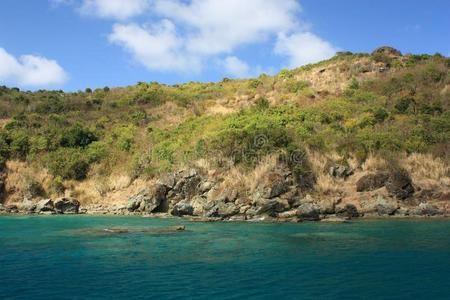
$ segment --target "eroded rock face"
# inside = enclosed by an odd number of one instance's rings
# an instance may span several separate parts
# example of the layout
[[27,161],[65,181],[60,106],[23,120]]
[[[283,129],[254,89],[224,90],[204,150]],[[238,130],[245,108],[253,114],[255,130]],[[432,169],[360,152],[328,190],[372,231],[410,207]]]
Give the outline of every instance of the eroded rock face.
[[372,191],[381,188],[385,185],[389,178],[389,174],[385,173],[376,173],[372,174],[368,174],[364,176],[361,177],[356,183],[356,188],[357,192],[363,192]]
[[132,212],[136,211],[143,212],[153,212],[157,210],[164,201],[166,201],[166,196],[167,190],[165,186],[161,184],[157,184],[153,186],[144,189],[137,194],[129,198],[127,207],[128,211]]
[[402,200],[407,198],[414,194],[415,190],[412,184],[412,181],[409,175],[404,171],[394,171],[389,177],[386,183],[386,188],[390,195]]
[[79,212],[80,203],[77,199],[73,198],[59,198],[54,201],[54,209],[56,213],[63,214],[78,214]]
[[418,207],[415,210],[415,214],[423,216],[434,216],[442,214],[442,211],[438,208],[428,203],[420,203]]
[[386,199],[382,197],[378,197],[374,205],[374,209],[380,216],[387,215],[394,215],[399,208],[398,202],[392,199]]
[[53,212],[54,210],[54,203],[52,199],[45,199],[36,203],[35,211],[36,213],[47,212]]
[[297,216],[302,219],[307,220],[315,221],[320,219],[320,212],[321,208],[318,204],[310,202],[305,202],[307,203],[302,203],[297,209]]
[[360,216],[360,215],[355,205],[351,204],[346,204],[345,207],[338,209],[337,208],[336,215],[340,217],[351,218],[356,218]]
[[181,201],[174,206],[171,212],[172,215],[182,217],[180,216],[193,215],[194,211],[194,209],[192,205],[189,202],[185,201]]

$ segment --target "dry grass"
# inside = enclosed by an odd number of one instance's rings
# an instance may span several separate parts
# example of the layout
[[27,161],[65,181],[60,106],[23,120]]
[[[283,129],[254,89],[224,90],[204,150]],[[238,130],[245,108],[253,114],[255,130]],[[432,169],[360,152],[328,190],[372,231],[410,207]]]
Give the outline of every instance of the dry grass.
[[226,172],[220,185],[214,192],[212,195],[217,196],[221,194],[226,191],[230,191],[234,190],[239,192],[241,194],[253,193],[259,186],[266,184],[270,181],[270,176],[277,167],[277,159],[275,155],[271,155],[266,157],[253,169],[249,171],[244,169],[243,167],[237,166],[232,167]]
[[362,166],[363,171],[369,172],[370,171],[384,171],[388,169],[388,164],[386,160],[378,156],[374,156],[373,154],[369,154],[369,155],[362,165],[361,168]]
[[250,192],[254,192],[258,186],[266,183],[269,179],[269,174],[273,172],[277,166],[277,159],[275,155],[271,155],[264,158],[255,168],[255,169],[245,176],[245,184]]
[[342,193],[342,189],[341,188],[342,184],[340,180],[336,180],[327,174],[320,174],[317,178],[315,187],[316,191],[325,195],[333,195]]
[[402,165],[410,174],[414,181],[419,182],[425,180],[432,180],[441,183],[446,183],[449,181],[450,171],[450,167],[442,159],[433,157],[431,154],[421,154],[415,153],[405,158],[402,162]]

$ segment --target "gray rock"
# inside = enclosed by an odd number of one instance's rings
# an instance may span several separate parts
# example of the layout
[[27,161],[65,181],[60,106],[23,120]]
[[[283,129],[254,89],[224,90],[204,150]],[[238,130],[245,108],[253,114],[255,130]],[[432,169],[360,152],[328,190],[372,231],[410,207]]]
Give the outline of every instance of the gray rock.
[[56,213],[63,214],[78,214],[79,212],[80,203],[77,199],[73,198],[59,198],[54,201],[54,209]]
[[360,215],[355,205],[351,204],[346,204],[345,207],[338,209],[337,210],[336,214],[338,217],[355,218],[359,217]]
[[280,199],[260,199],[254,203],[257,208],[256,213],[257,215],[261,215],[266,214],[270,216],[276,216],[277,213],[285,211],[285,210],[289,209],[289,205],[287,201],[288,200],[280,201]]
[[297,209],[297,216],[302,219],[305,220],[309,220],[313,221],[321,219],[320,218],[320,211],[321,207],[317,204],[316,203],[306,202],[307,203],[302,203]]
[[271,199],[278,197],[282,195],[288,191],[288,185],[283,181],[274,181],[271,186],[264,189],[263,196],[264,198]]
[[169,190],[174,188],[177,182],[176,175],[174,174],[167,174],[158,180],[158,183],[164,186]]
[[159,208],[162,203],[166,201],[166,196],[167,190],[165,186],[161,184],[157,184],[152,187],[144,189],[137,194],[129,198],[127,207],[128,211],[132,212],[137,211],[142,212],[146,212],[150,213],[155,211]]
[[356,188],[357,192],[361,192],[372,191],[381,188],[385,185],[389,178],[389,174],[385,173],[376,173],[374,174],[369,174],[362,177],[356,182]]
[[286,219],[293,218],[297,217],[297,209],[292,209],[294,210],[285,211],[277,214],[277,217],[282,219]]
[[438,208],[428,203],[420,203],[418,207],[414,211],[416,215],[427,216],[434,216],[442,214],[442,211]]
[[215,184],[209,181],[204,181],[206,182],[201,183],[199,187],[199,190],[202,194],[207,192],[211,190],[214,185]]
[[409,197],[414,194],[415,190],[412,184],[412,180],[406,171],[399,170],[401,171],[396,171],[391,173],[387,182],[386,183],[386,188],[389,194],[399,199],[403,200]]
[[200,182],[202,181],[201,178],[197,175],[193,175],[191,174],[196,174],[196,172],[191,172],[193,173],[185,176],[177,182],[173,189],[174,194],[175,193],[178,198],[183,199],[191,198],[198,194],[199,186]]
[[36,208],[36,204],[35,204],[27,198],[25,198],[22,202],[20,206],[21,210],[29,213],[33,213],[34,212]]
[[233,202],[223,203],[222,202],[217,204],[217,216],[225,218],[230,217],[239,213],[240,210]]
[[183,201],[178,203],[172,208],[171,214],[175,216],[180,216],[178,217],[189,215],[189,216],[193,215],[194,211],[194,210],[193,206],[189,203],[185,201]]
[[53,200],[49,199],[46,199],[42,200],[37,203],[36,204],[35,212],[39,213],[44,212],[53,212],[54,210],[54,204]]
[[379,196],[376,201],[374,207],[375,211],[381,216],[386,215],[394,215],[398,209],[399,207],[397,201],[393,200],[389,200]]
[[204,214],[205,212],[205,208],[207,203],[207,199],[205,197],[199,196],[194,196],[191,200],[190,202],[193,208],[193,215],[198,216],[200,216]]
[[329,168],[329,175],[336,178],[346,178],[352,175],[353,175],[354,172],[350,167],[341,165],[336,165]]

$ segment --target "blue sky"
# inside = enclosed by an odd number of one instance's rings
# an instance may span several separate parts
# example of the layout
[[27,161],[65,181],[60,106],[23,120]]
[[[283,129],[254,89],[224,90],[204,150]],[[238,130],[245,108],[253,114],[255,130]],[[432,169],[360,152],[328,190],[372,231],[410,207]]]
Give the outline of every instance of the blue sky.
[[338,51],[369,52],[379,45],[391,45],[406,53],[422,53],[450,55],[450,0],[419,1],[415,0],[342,0],[154,0],[1,0],[0,5],[0,84],[28,89],[50,88],[72,91],[88,87],[119,86],[134,84],[139,81],[157,81],[170,84],[191,81],[217,81],[225,77],[251,77],[263,72],[273,73],[285,67],[294,67],[328,58]]

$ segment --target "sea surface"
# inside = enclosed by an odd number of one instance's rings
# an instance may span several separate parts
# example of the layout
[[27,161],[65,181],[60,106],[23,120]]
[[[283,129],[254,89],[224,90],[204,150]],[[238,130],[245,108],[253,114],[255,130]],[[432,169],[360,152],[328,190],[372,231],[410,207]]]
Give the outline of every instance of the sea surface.
[[[397,220],[357,221],[347,224],[302,223],[295,224],[217,223],[199,223],[169,219],[162,220],[136,217],[48,216],[2,216],[0,220],[0,299],[301,299],[450,299],[450,220]],[[173,233],[159,230],[173,225],[186,225],[186,231]],[[120,233],[111,233],[104,230],[113,228],[125,231]]]

